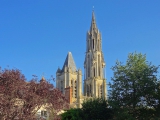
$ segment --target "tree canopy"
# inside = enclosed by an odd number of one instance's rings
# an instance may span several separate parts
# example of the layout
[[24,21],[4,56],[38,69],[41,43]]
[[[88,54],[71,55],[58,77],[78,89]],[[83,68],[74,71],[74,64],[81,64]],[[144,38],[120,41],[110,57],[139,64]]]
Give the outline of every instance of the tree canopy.
[[108,120],[112,118],[112,112],[113,112],[109,107],[107,100],[106,100],[102,98],[92,98],[94,99],[89,99],[84,101],[82,104],[82,108],[83,112],[85,115],[85,120],[90,120],[88,119],[95,120]]
[[[158,90],[159,92],[158,83],[159,80],[157,76],[159,66],[155,66],[146,60],[146,55],[144,55],[140,53],[132,53],[128,55],[128,58],[125,65],[121,62],[117,61],[115,66],[112,67],[113,73],[114,71],[114,75],[112,78],[112,83],[109,84],[110,88],[111,88],[110,93],[109,99],[110,101],[110,105],[115,109],[120,109],[121,114],[123,110],[124,116],[127,116],[131,118],[129,119],[136,119],[141,116],[144,110],[151,111],[153,112],[149,112],[148,117],[150,114],[150,117],[154,117],[154,114],[152,114],[154,111],[159,102],[157,96],[156,98],[157,92]],[[118,114],[119,110],[117,113]]]
[[75,109],[72,108],[68,110],[61,115],[62,119],[60,120],[84,120],[84,115],[82,109],[78,108],[73,108]]
[[93,98],[91,99],[86,99],[82,104],[82,108],[74,109],[67,110],[66,112],[62,114],[62,120],[108,120],[112,119],[112,115],[113,113],[112,109],[108,107],[108,103],[107,100],[106,100],[102,98]]
[[53,110],[54,109],[55,114],[60,110],[66,108],[68,108],[68,103],[63,94],[51,84],[45,80],[38,81],[37,78],[33,78],[32,80],[28,82],[25,77],[19,70],[15,69],[3,69],[5,70],[0,70],[0,119],[7,120],[19,119],[22,120],[32,120],[36,119],[35,115],[39,109],[43,106],[48,110],[52,109]]

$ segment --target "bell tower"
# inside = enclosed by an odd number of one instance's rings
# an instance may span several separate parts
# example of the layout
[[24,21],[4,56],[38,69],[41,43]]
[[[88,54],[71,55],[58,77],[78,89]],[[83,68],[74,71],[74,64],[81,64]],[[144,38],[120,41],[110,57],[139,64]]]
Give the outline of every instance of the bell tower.
[[84,95],[90,97],[101,97],[106,99],[106,87],[105,70],[105,63],[102,50],[102,41],[101,34],[98,29],[96,23],[94,12],[93,10],[92,15],[92,17],[90,29],[87,33],[86,40],[86,50],[84,66]]

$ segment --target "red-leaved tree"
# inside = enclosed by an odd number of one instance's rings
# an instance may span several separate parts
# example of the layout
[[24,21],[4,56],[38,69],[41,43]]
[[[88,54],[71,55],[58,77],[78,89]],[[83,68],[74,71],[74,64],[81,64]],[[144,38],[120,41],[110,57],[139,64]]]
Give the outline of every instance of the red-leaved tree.
[[43,78],[39,83],[37,79],[38,78],[34,78],[29,82],[27,82],[24,76],[19,70],[15,69],[10,70],[6,69],[0,71],[0,120],[13,120],[17,119],[22,120],[35,120],[37,111],[43,106],[44,108],[45,106],[48,111],[54,110],[53,114],[56,116],[56,113],[60,111],[61,109],[65,109],[69,107],[68,103],[63,94],[58,90],[51,84],[45,80]]

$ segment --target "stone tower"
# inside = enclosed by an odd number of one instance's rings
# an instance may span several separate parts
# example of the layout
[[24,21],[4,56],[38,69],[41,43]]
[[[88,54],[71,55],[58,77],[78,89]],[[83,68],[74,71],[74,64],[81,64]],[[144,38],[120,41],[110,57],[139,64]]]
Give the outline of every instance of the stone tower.
[[[73,58],[71,52],[68,52],[67,56],[62,69],[58,68],[57,72],[56,73],[56,86],[64,95],[65,93],[65,88],[69,88],[68,87],[72,88],[72,98],[75,98],[75,100],[81,96],[82,94],[82,73],[80,69],[78,71],[77,69]],[[74,102],[74,99],[73,100]]]
[[84,66],[84,96],[93,97],[102,97],[106,99],[106,87],[105,70],[105,63],[102,50],[102,41],[101,34],[98,29],[96,23],[94,12],[93,10],[92,15],[92,17],[90,29],[87,33],[86,42],[86,52]]

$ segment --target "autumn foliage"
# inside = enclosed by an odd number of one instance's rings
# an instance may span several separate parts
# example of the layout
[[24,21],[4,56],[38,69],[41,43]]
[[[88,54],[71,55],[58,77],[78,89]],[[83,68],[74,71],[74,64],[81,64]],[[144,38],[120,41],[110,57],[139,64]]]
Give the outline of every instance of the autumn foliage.
[[53,112],[54,116],[56,116],[56,113],[60,111],[62,109],[68,108],[68,104],[67,101],[62,93],[51,84],[44,79],[38,82],[38,79],[34,77],[31,81],[27,82],[26,78],[25,77],[19,70],[15,69],[9,70],[10,69],[0,70],[0,120],[12,120],[16,119],[23,120],[32,120],[36,119],[36,114],[39,109],[43,106],[44,107],[45,106],[47,110],[55,111]]

